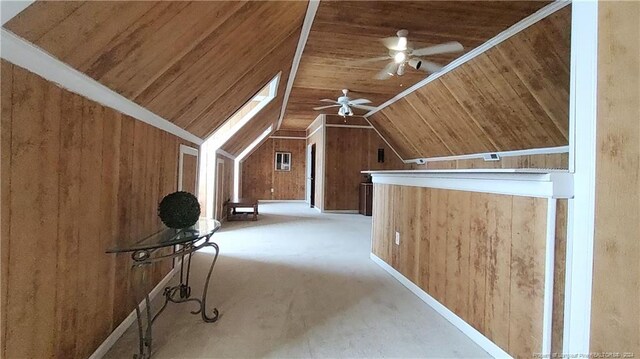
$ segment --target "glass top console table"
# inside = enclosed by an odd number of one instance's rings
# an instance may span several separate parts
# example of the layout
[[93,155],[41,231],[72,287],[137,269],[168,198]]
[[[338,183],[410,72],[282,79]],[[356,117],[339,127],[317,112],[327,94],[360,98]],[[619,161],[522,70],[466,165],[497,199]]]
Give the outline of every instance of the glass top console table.
[[[211,276],[219,254],[219,246],[211,240],[212,236],[220,227],[220,222],[210,219],[201,219],[191,227],[179,230],[166,228],[140,240],[134,243],[121,244],[107,250],[106,253],[131,253],[132,263],[129,284],[134,302],[137,321],[139,341],[138,354],[134,354],[134,359],[143,359],[150,358],[152,350],[152,324],[164,310],[169,302],[176,303],[192,302],[198,304],[198,309],[190,312],[194,314],[200,314],[203,321],[209,323],[217,321],[219,314],[218,310],[214,308],[211,315],[207,314],[207,293]],[[137,289],[145,287],[147,281],[145,268],[155,262],[180,257],[180,281],[178,285],[166,287],[163,292],[164,302],[160,309],[152,316],[150,304],[149,291],[145,290],[140,296]],[[192,254],[196,251],[205,247],[212,247],[215,251],[204,285],[201,298],[192,298],[189,280]],[[164,248],[174,248],[173,252],[166,252]]]

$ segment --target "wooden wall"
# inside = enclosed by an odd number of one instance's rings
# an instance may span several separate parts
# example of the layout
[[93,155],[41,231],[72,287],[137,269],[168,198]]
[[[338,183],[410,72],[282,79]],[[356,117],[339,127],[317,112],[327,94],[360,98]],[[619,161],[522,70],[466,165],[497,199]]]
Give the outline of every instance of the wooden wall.
[[640,152],[640,44],[637,39],[640,32],[640,2],[598,2],[598,21],[598,93],[596,181],[594,266],[590,351],[596,353],[608,352],[640,354]]
[[[176,190],[179,145],[183,140],[61,88],[29,72],[2,60],[2,242],[2,358],[87,358],[133,309],[128,286],[130,259],[128,255],[105,254],[106,249],[118,242],[135,239],[152,233],[163,227],[157,216],[157,205],[163,196]],[[151,267],[150,274],[154,284],[164,277],[172,265],[168,262]]]
[[[547,223],[547,199],[401,186],[375,184],[374,189],[372,252],[513,356],[528,357],[540,352],[542,340],[543,294],[546,227]],[[561,351],[562,315],[564,272],[564,252],[566,237],[566,201],[558,201],[556,274],[553,351]],[[395,231],[400,232],[400,245],[394,245]]]
[[[242,162],[242,197],[271,200],[305,200],[306,153],[306,143],[305,138],[295,139],[269,138],[255,151]],[[291,152],[291,171],[275,171],[275,152]]]
[[414,164],[410,166],[413,169],[470,169],[474,168],[491,169],[528,168],[541,168],[564,169],[568,169],[568,153],[561,153],[559,154],[547,154],[504,157],[497,161],[485,161],[482,159],[474,159],[456,160],[429,162],[423,165]]
[[[371,128],[330,127],[329,124],[326,128],[326,159],[324,181],[324,210],[358,210],[359,202],[359,184],[366,178],[360,171],[367,170],[403,169],[407,167],[385,143],[383,139]],[[377,152],[379,148],[384,149],[384,163],[377,162]]]
[[35,2],[7,23],[5,27],[66,63],[133,101],[201,138],[207,137],[256,94],[258,90],[281,70],[285,76],[280,80],[286,84],[307,6],[306,2],[270,1],[266,2],[214,1],[190,2],[100,1],[49,2]]
[[503,151],[560,146],[568,145],[568,132],[571,7],[567,6],[442,76],[369,117],[370,121],[394,147],[403,159],[411,159]]

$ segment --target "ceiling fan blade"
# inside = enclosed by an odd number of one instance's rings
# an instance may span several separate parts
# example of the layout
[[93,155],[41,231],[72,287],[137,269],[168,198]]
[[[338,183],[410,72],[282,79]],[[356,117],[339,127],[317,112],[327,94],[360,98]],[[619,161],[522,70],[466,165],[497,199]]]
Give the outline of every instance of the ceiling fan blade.
[[391,62],[383,68],[376,76],[375,78],[379,80],[385,80],[391,78],[397,71],[399,65],[395,62]]
[[456,52],[460,52],[464,50],[464,47],[458,42],[454,41],[445,43],[424,48],[418,49],[413,50],[412,55],[419,56],[424,56]]
[[430,61],[418,58],[414,58],[414,60],[420,61],[421,65],[418,70],[430,73],[432,73],[440,71],[443,67],[443,66],[437,63]]
[[335,100],[327,99],[321,99],[320,102],[326,102],[338,104],[340,103]]
[[316,110],[316,111],[325,109],[330,108],[337,107],[341,107],[341,105],[327,105],[329,106],[324,106],[312,108],[315,110]]
[[371,103],[371,101],[367,99],[362,98],[360,99],[350,100],[349,103],[349,105],[358,105]]
[[348,60],[345,64],[349,66],[356,66],[382,61],[391,59],[390,58],[390,56],[386,55],[387,56],[383,56],[372,58],[364,59],[349,61]]
[[350,106],[356,108],[370,111],[375,109],[378,108],[373,106],[359,105],[352,105]]

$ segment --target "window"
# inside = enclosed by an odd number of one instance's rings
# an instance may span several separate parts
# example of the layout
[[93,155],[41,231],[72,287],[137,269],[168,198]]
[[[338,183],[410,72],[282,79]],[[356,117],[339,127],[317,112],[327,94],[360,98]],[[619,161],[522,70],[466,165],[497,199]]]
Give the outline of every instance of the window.
[[275,157],[275,169],[278,171],[290,171],[291,169],[291,153],[289,152],[276,152]]

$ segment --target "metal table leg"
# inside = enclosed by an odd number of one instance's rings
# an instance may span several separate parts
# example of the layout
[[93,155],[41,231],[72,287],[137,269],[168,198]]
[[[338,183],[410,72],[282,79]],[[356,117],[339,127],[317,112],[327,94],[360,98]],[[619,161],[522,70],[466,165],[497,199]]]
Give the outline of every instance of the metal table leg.
[[[139,343],[138,354],[133,355],[133,359],[145,359],[150,358],[152,349],[152,324],[149,293],[144,289],[144,302],[142,303],[138,300],[137,289],[144,286],[146,282],[146,267],[152,263],[144,262],[132,265],[131,269],[134,277],[139,277],[138,286],[132,284],[137,281],[130,281],[130,288],[134,302],[135,307],[138,331]],[[145,306],[144,312],[141,308],[141,304]]]
[[[147,359],[151,357],[152,349],[152,324],[166,308],[169,302],[178,303],[193,302],[198,304],[198,308],[190,312],[193,314],[200,314],[203,321],[209,323],[216,322],[219,318],[219,312],[217,308],[213,308],[212,315],[208,316],[206,308],[207,294],[213,270],[217,261],[219,254],[219,246],[213,242],[209,242],[210,236],[206,238],[204,243],[198,246],[187,247],[183,253],[179,254],[182,258],[180,277],[180,282],[178,285],[165,287],[163,294],[165,301],[159,310],[152,316],[148,291],[144,290],[144,304],[146,307],[144,311],[140,308],[140,303],[135,287],[132,291],[136,313],[139,341],[139,353],[133,355],[134,359]],[[190,297],[191,293],[191,289],[189,281],[192,253],[204,247],[214,247],[215,254],[206,277],[201,299]],[[140,274],[139,287],[143,287],[146,282],[146,269],[152,262],[169,257],[166,256],[150,259],[150,252],[140,252],[133,253],[134,264],[131,271]],[[187,260],[185,272],[185,260]]]

